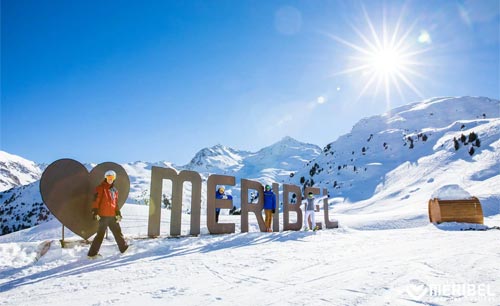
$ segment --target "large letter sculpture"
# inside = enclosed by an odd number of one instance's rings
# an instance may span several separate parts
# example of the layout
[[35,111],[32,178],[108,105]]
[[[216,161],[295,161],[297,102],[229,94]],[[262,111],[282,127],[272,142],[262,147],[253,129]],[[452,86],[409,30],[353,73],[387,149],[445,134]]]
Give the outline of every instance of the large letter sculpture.
[[[284,220],[284,231],[291,230],[300,230],[302,227],[302,211],[300,207],[302,201],[302,197],[300,188],[296,185],[284,184],[283,188],[284,200],[283,216]],[[295,211],[297,215],[297,223],[290,223],[290,217],[289,215],[291,211]],[[289,201],[289,193],[292,192],[296,194],[296,203],[292,205]]]
[[215,223],[215,208],[223,208],[230,209],[234,206],[232,200],[226,199],[216,199],[215,197],[216,185],[226,185],[235,186],[235,177],[231,176],[219,175],[212,175],[208,178],[207,185],[207,228],[211,234],[220,234],[235,233],[235,223]]
[[[255,213],[258,222],[259,228],[262,232],[266,232],[266,228],[264,220],[262,216],[263,202],[263,186],[258,182],[245,179],[241,179],[241,232],[248,232],[249,228],[248,217],[249,212]],[[248,202],[248,189],[253,189],[259,192],[258,202],[256,204]]]
[[181,232],[182,201],[183,189],[183,182],[190,181],[192,185],[191,196],[191,208],[190,235],[200,235],[201,195],[201,177],[197,172],[191,171],[182,171],[178,174],[174,169],[153,166],[151,173],[151,183],[148,228],[148,237],[156,237],[160,235],[161,207],[162,184],[164,179],[170,179],[172,182],[172,205],[170,231],[170,236],[179,236]]
[[61,159],[54,162],[47,167],[43,173],[40,182],[40,191],[43,201],[53,215],[67,228],[84,239],[87,239],[97,232],[98,222],[93,220],[91,213],[91,208],[95,193],[95,189],[104,179],[104,173],[108,170],[113,170],[118,174],[114,185],[118,191],[118,203],[119,207],[123,206],[128,196],[130,187],[130,180],[125,170],[118,164],[111,162],[102,163],[93,168],[90,173],[87,170],[80,162],[70,159]]
[[325,228],[328,229],[334,228],[338,228],[338,221],[330,221],[329,218],[329,213],[328,208],[329,210],[328,203],[328,193],[326,188],[324,188],[323,191],[323,196],[327,196],[323,199],[324,207],[324,214]]
[[276,209],[274,214],[273,215],[273,232],[279,232],[279,209],[280,205],[279,198],[279,184],[277,183],[273,183],[272,186],[273,192],[275,193],[276,199]]

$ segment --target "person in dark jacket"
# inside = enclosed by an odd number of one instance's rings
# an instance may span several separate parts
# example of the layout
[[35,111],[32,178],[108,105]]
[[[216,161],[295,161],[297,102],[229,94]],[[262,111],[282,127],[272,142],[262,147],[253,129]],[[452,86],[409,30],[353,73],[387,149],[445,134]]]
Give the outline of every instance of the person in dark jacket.
[[[231,200],[232,198],[232,196],[230,195],[226,195],[225,192],[225,188],[221,186],[221,188],[220,186],[216,192],[216,199],[226,199]],[[216,222],[218,222],[221,208],[216,208]]]
[[271,185],[267,185],[265,186],[264,197],[264,204],[263,206],[265,214],[265,224],[267,232],[272,232],[271,224],[276,207],[276,197],[274,193],[271,189]]
[[116,171],[110,170],[105,172],[105,177],[102,183],[96,187],[96,191],[92,207],[92,212],[94,220],[99,221],[99,225],[97,233],[88,252],[88,256],[92,258],[99,256],[98,252],[102,243],[106,229],[109,227],[113,235],[121,253],[123,253],[128,249],[128,245],[125,240],[120,227],[119,222],[121,221],[122,217],[118,204],[118,191],[114,186],[114,182],[116,178]]

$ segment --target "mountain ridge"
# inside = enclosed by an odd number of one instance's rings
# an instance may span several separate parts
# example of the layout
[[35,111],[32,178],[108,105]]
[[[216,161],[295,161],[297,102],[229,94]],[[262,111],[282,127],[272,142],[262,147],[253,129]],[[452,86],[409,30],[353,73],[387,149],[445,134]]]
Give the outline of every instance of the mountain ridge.
[[[122,164],[132,180],[128,203],[147,204],[149,200],[150,172],[152,166],[170,167],[178,170],[191,170],[199,172],[203,179],[202,202],[206,202],[206,180],[211,173],[235,176],[236,186],[228,186],[227,191],[233,194],[235,206],[239,207],[239,179],[244,178],[256,180],[264,184],[275,182],[304,186],[312,185],[328,189],[330,196],[351,204],[340,209],[348,210],[357,207],[372,207],[376,211],[382,209],[378,201],[397,198],[401,204],[413,205],[413,200],[421,203],[450,178],[445,172],[454,170],[458,174],[450,179],[481,198],[485,205],[483,209],[487,215],[500,214],[500,192],[493,191],[495,184],[500,185],[499,163],[500,157],[500,101],[483,97],[446,97],[429,99],[401,106],[383,114],[360,119],[347,134],[342,135],[322,149],[318,146],[301,142],[287,136],[279,141],[256,152],[242,151],[220,144],[199,150],[188,164],[180,166],[165,161],[155,162],[137,162]],[[32,199],[37,193],[37,183],[28,187],[2,195],[4,199],[13,199],[8,203],[38,203],[42,200]],[[164,195],[170,197],[171,184],[164,180]],[[415,206],[414,214],[426,214],[420,206]],[[189,199],[184,199],[183,207],[189,212]],[[191,187],[187,184],[183,190],[189,193]],[[86,164],[88,170],[94,164]],[[25,200],[23,193],[30,194]],[[202,213],[206,212],[203,204]]]

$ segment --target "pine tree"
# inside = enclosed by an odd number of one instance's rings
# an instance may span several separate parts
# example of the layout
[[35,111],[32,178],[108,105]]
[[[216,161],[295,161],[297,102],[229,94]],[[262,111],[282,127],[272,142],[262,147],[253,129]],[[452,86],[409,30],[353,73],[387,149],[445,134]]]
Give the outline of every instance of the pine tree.
[[454,145],[454,147],[456,151],[459,149],[459,143],[457,139],[455,138],[453,139]]
[[471,143],[475,141],[478,137],[477,136],[474,132],[471,132],[468,137],[468,142]]

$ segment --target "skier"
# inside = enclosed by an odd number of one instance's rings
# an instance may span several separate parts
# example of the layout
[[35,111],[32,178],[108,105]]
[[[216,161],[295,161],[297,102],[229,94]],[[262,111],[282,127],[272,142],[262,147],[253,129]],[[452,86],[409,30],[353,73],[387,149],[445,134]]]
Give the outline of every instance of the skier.
[[100,256],[98,253],[104,237],[106,229],[109,227],[113,235],[121,253],[124,253],[129,247],[124,238],[119,223],[123,219],[118,204],[118,191],[114,186],[114,182],[116,178],[116,172],[112,170],[108,170],[105,174],[103,182],[96,187],[96,192],[94,196],[94,200],[92,206],[93,219],[100,222],[97,233],[88,252],[88,258],[94,258]]
[[271,224],[273,215],[275,213],[276,205],[276,197],[274,193],[271,189],[271,185],[265,185],[264,198],[264,204],[263,206],[265,214],[265,224],[267,232],[272,232]]
[[[221,187],[219,187],[216,193],[216,199],[226,199],[231,200],[232,198],[232,196],[230,195],[226,195],[225,193],[225,189],[222,185]],[[216,208],[216,222],[218,223],[220,212],[221,209],[220,208]]]
[[309,216],[311,216],[311,226],[312,226],[314,231],[315,231],[319,228],[316,226],[315,219],[315,210],[314,212],[315,201],[314,196],[312,192],[309,192],[307,197],[305,201],[305,207],[304,226],[304,230],[309,230],[308,221]]

